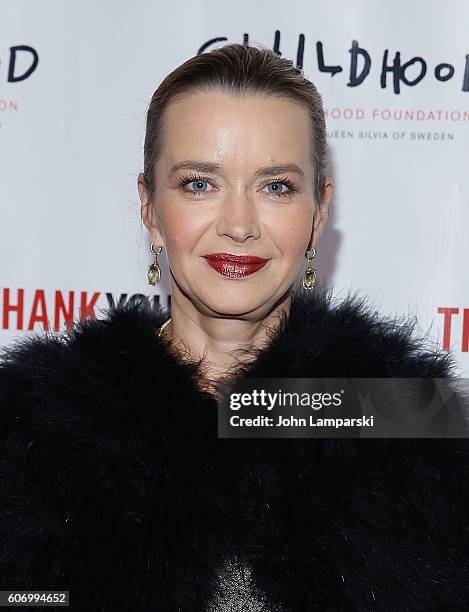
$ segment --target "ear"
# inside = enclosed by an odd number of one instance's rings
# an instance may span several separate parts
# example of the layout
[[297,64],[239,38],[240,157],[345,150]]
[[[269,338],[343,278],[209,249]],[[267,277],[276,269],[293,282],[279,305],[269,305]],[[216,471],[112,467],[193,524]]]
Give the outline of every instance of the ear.
[[326,177],[324,187],[324,193],[323,198],[319,205],[316,208],[313,219],[313,226],[310,241],[308,246],[308,250],[315,246],[319,237],[322,232],[328,217],[329,211],[329,206],[333,193],[334,188],[332,178],[330,177]]
[[143,173],[139,173],[137,180],[137,187],[141,204],[140,215],[141,213],[141,218],[149,233],[152,241],[157,245],[164,245],[165,241],[164,241],[153,203],[148,196],[148,192],[145,183]]

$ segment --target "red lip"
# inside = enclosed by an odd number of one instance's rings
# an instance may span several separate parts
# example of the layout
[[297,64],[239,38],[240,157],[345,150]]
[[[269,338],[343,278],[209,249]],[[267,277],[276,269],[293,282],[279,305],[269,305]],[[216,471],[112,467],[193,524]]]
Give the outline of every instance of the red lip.
[[260,257],[254,256],[250,256],[236,255],[222,252],[205,255],[204,258],[210,261],[225,261],[242,264],[258,264],[267,262],[268,260]]
[[270,260],[254,256],[239,256],[226,253],[215,253],[204,256],[204,257],[209,265],[222,275],[231,278],[240,278],[251,274],[262,268],[262,267]]

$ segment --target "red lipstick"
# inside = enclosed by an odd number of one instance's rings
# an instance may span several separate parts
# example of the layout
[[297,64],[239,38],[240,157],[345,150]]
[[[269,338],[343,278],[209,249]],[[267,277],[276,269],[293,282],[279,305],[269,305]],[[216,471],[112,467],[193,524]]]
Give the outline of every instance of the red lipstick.
[[255,256],[244,256],[225,253],[214,253],[203,256],[211,267],[215,269],[220,274],[229,278],[240,278],[251,274],[262,268],[269,260]]

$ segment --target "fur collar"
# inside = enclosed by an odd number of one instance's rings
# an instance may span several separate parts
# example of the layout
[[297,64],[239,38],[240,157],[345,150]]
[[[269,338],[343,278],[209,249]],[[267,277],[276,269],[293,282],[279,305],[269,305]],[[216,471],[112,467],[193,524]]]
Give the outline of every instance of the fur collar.
[[[122,610],[202,612],[217,586],[217,572],[232,555],[252,568],[253,588],[272,610],[295,612],[310,610],[394,610],[461,609],[469,602],[467,514],[469,499],[467,440],[335,439],[291,440],[217,439],[217,404],[210,395],[197,390],[197,364],[177,362],[154,333],[169,315],[136,302],[111,309],[103,319],[83,322],[69,337],[36,336],[21,340],[3,356],[0,371],[1,444],[0,481],[0,589],[68,589],[73,610]],[[272,342],[244,372],[245,376],[305,377],[312,376],[450,376],[451,358],[413,336],[414,323],[381,318],[365,300],[352,296],[334,304],[331,293],[323,290],[310,294],[295,292],[290,312]]]
[[[343,300],[334,299],[332,289],[321,288],[311,293],[295,289],[288,319],[284,317],[268,349],[263,351],[252,349],[257,357],[253,365],[242,369],[245,376],[297,377],[322,376],[337,377],[403,377],[450,376],[455,368],[451,355],[438,350],[428,337],[418,337],[415,333],[416,319],[381,316],[366,299],[349,293]],[[135,301],[109,309],[107,319],[98,322],[89,320],[77,328],[76,341],[91,358],[96,349],[98,358],[107,359],[113,354],[119,355],[119,361],[124,364],[126,351],[132,353],[128,366],[133,369],[142,358],[153,367],[175,368],[183,376],[198,371],[192,367],[180,367],[168,356],[161,341],[155,340],[154,330],[167,320],[171,313],[160,309],[151,310],[146,301]],[[151,354],[145,354],[145,349],[151,349]]]

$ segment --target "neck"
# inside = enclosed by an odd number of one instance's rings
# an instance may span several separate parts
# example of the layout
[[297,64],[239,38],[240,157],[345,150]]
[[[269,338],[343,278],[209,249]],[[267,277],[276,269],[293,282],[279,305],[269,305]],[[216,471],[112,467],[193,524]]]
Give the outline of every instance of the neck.
[[185,360],[201,362],[202,386],[208,386],[212,390],[217,380],[234,376],[241,365],[256,359],[257,350],[264,348],[268,343],[273,331],[277,329],[283,315],[288,315],[291,303],[291,291],[287,292],[273,305],[266,304],[255,310],[238,314],[222,314],[199,309],[176,288],[171,294],[171,319],[161,332],[162,337],[169,342],[172,351]]

